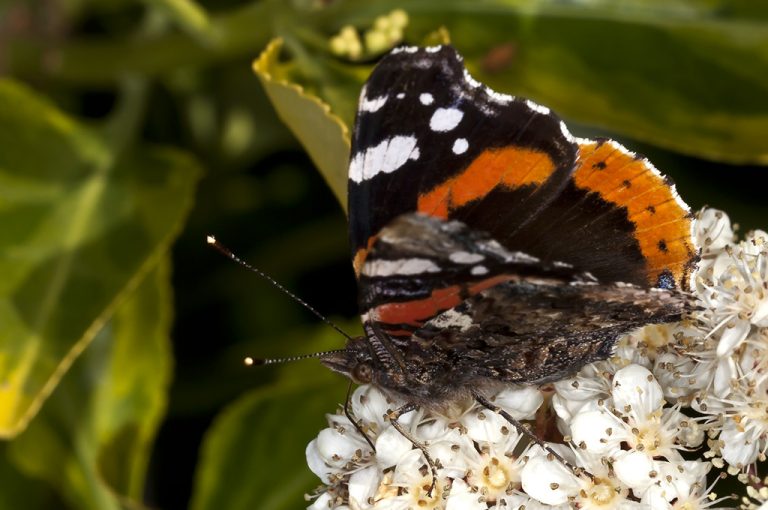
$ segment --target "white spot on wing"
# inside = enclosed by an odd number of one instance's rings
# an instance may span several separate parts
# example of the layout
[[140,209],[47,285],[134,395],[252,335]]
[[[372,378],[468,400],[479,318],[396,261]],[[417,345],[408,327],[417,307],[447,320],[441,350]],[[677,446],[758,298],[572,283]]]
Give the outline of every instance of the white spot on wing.
[[525,100],[526,105],[532,110],[543,115],[546,115],[550,114],[551,110],[545,106],[541,105],[538,104],[530,100]]
[[570,142],[573,143],[577,143],[576,139],[574,137],[570,132],[567,127],[564,121],[560,121],[560,128],[561,132],[566,139]]
[[465,68],[464,71],[464,78],[468,85],[474,88],[477,88],[482,86],[482,84],[473,78]]
[[473,264],[481,261],[485,258],[482,254],[472,253],[464,251],[458,251],[450,254],[449,256],[449,260],[455,263],[462,264]]
[[464,331],[468,329],[473,325],[472,318],[453,309],[449,309],[436,317],[429,322],[430,325],[439,328],[447,328],[452,327]]
[[464,115],[461,110],[454,108],[437,108],[433,114],[430,121],[430,128],[432,131],[445,132],[452,130],[459,124]]
[[635,158],[637,154],[631,151],[621,144],[611,140],[610,144],[617,150],[626,156],[631,158]]
[[514,101],[515,97],[510,95],[497,92],[488,87],[483,88],[490,99],[500,104],[507,104]]
[[363,97],[360,103],[359,108],[361,112],[375,112],[379,110],[386,103],[387,99],[387,95],[383,95],[378,97],[371,99]]
[[468,148],[468,141],[464,138],[459,138],[455,140],[453,145],[452,150],[456,155],[461,154],[465,152]]
[[510,252],[508,257],[506,260],[510,262],[527,263],[539,263],[540,259],[534,256],[525,253],[520,251]]
[[421,104],[425,105],[429,105],[433,103],[434,99],[431,93],[421,93],[419,97]]
[[393,54],[404,53],[402,52],[409,53],[414,53],[418,51],[418,47],[412,46],[411,47],[407,46],[401,46],[396,48],[395,48],[390,52]]
[[420,155],[417,145],[417,139],[413,136],[395,136],[354,155],[350,163],[349,172],[349,179],[357,183],[367,180],[380,173],[392,173],[408,161],[418,159]]
[[403,99],[405,97],[405,93],[401,92],[396,95],[397,100],[398,99]]
[[488,273],[489,271],[485,266],[479,265],[480,266],[475,266],[471,269],[470,273],[473,275],[484,275]]
[[425,273],[430,273],[439,272],[440,268],[432,261],[428,259],[413,258],[409,259],[383,260],[374,260],[366,262],[363,266],[362,274],[371,277],[379,277],[395,275],[415,275]]
[[532,256],[520,251],[510,252],[494,239],[479,243],[479,248],[483,251],[489,252],[501,258],[506,262],[527,264],[533,264],[541,262],[537,257]]
[[428,53],[435,53],[439,52],[442,48],[441,44],[440,45],[427,47],[426,46],[425,51]]

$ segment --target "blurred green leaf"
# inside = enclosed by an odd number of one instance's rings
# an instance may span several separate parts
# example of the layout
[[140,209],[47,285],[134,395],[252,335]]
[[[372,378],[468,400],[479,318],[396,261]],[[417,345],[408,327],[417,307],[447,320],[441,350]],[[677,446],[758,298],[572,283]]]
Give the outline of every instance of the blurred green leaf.
[[[291,13],[293,3],[283,0],[263,0],[256,2],[247,2],[209,16],[204,41],[196,33],[167,30],[157,34],[121,36],[110,33],[100,36],[74,37],[56,45],[55,58],[51,63],[51,50],[43,39],[14,40],[4,48],[4,64],[11,73],[20,76],[36,75],[42,72],[50,79],[79,84],[114,84],[128,75],[147,77],[162,76],[179,69],[200,67],[240,57],[252,57],[272,38],[272,25],[281,13]],[[180,0],[165,0],[165,4],[177,4]],[[164,0],[143,0],[157,4]],[[174,5],[168,5],[168,9],[179,9]],[[108,4],[119,3],[112,0],[107,0]],[[200,18],[187,12],[186,16]],[[199,24],[199,18],[193,24]],[[192,23],[191,19],[184,23]]]
[[210,21],[204,8],[202,7],[193,0],[143,0],[146,4],[157,9],[165,14],[179,26],[203,42],[209,41],[212,37],[210,30]]
[[27,430],[10,443],[9,454],[14,463],[29,476],[45,480],[58,490],[73,509],[108,509],[139,505],[143,494],[144,477],[154,436],[165,409],[171,372],[171,354],[169,334],[172,316],[172,302],[168,261],[164,260],[118,308],[110,321],[62,380],[46,405]]
[[[552,0],[509,1],[415,0],[405,5],[410,21],[405,37],[416,44],[440,25],[448,28],[453,43],[466,58],[468,67],[478,79],[501,91],[528,97],[555,109],[566,118],[697,157],[734,163],[768,163],[764,134],[768,128],[768,57],[768,7],[763,8],[764,16],[729,15],[731,2],[673,2],[621,1],[567,2]],[[404,5],[395,0],[374,0],[363,3],[346,0],[318,13],[313,21],[320,31],[331,35],[347,24],[365,28],[377,17]],[[342,97],[328,95],[323,89],[324,75],[305,71],[305,88],[315,91],[350,126],[357,92]],[[358,92],[370,67],[334,62],[314,43],[302,48],[290,47],[303,63],[314,59],[349,77],[359,76]]]
[[[221,413],[207,433],[202,449],[191,507],[194,510],[250,510],[256,508],[263,510],[289,510],[306,508],[307,504],[303,496],[321,483],[306,465],[305,451],[307,444],[326,426],[325,414],[336,410],[345,397],[346,381],[314,360],[307,360],[304,365],[291,364],[283,367],[280,378],[273,384],[245,395]],[[320,350],[334,346],[338,347],[339,336],[323,324],[315,343]]]
[[58,506],[53,490],[42,481],[27,477],[16,468],[8,457],[8,443],[0,444],[0,481],[2,481],[2,490],[0,490],[0,510],[16,510],[20,508],[31,510],[54,508]]
[[163,255],[178,232],[189,207],[199,171],[192,159],[178,152],[153,147],[121,154],[113,153],[105,141],[23,87],[7,80],[0,82],[0,180],[0,218],[4,227],[0,239],[0,273],[5,276],[0,285],[0,404],[0,437],[13,437],[24,429],[77,357],[97,335],[120,304]]
[[348,128],[326,103],[310,93],[306,92],[301,86],[286,79],[286,66],[277,61],[283,42],[277,38],[271,42],[254,64],[254,69],[281,119],[286,123],[303,145],[342,205],[346,210],[346,191],[347,181],[346,172],[350,147],[350,136]]

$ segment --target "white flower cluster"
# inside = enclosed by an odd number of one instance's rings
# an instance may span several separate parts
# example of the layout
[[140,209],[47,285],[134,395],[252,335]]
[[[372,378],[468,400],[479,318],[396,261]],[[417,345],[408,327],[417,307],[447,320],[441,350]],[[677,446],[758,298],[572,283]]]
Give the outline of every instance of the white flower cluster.
[[726,214],[708,209],[698,215],[695,229],[703,253],[694,282],[700,308],[692,319],[676,324],[647,326],[621,339],[612,358],[587,366],[571,378],[543,387],[509,387],[490,399],[517,419],[522,420],[557,453],[586,472],[574,472],[541,447],[531,443],[501,416],[473,402],[458,403],[447,411],[414,410],[398,420],[427,449],[437,468],[437,484],[431,491],[432,476],[424,455],[385,419],[388,412],[403,405],[370,385],[357,388],[351,399],[351,412],[375,446],[375,452],[345,415],[328,415],[329,425],[306,447],[308,466],[324,483],[309,509],[390,510],[423,509],[465,510],[569,508],[592,509],[715,509],[724,502],[713,493],[714,482],[728,471],[748,486],[741,501],[743,508],[768,508],[768,491],[749,468],[765,458],[768,439],[768,235],[757,230],[738,243]]

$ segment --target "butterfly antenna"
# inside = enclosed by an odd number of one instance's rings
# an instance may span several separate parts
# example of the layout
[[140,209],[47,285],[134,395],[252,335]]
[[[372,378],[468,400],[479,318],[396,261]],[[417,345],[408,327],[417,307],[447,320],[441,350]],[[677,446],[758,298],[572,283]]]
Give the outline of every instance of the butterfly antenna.
[[313,358],[322,358],[334,354],[345,352],[344,348],[343,349],[334,350],[296,356],[280,358],[262,358],[264,359],[250,357],[246,357],[244,360],[245,366],[262,365],[266,365],[286,363]]
[[[237,256],[229,249],[217,241],[214,236],[209,235],[207,238],[207,243],[228,258],[248,270],[255,273],[269,282],[274,286],[300,304],[325,323],[342,335],[348,340],[353,340],[353,338],[324,316],[314,308],[294,294],[271,277],[257,268],[251,265]],[[311,357],[321,357],[317,355],[296,356],[295,359],[301,359]],[[255,364],[254,360],[250,358],[252,362],[248,363],[248,358],[246,358],[246,365]],[[330,354],[328,353],[318,353],[319,355],[326,354]]]

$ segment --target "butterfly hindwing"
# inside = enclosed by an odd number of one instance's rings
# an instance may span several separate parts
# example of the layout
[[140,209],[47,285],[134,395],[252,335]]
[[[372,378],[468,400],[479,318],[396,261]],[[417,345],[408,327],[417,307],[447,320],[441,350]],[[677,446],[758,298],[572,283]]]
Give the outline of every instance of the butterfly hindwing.
[[546,264],[522,252],[510,252],[486,234],[472,229],[457,221],[448,221],[418,213],[400,215],[380,231],[373,242],[359,276],[360,308],[365,311],[364,320],[374,322],[380,330],[390,336],[407,337],[434,317],[484,290],[511,280],[535,279],[553,284],[566,284],[572,281],[586,281],[589,276],[575,273],[567,264]]
[[455,388],[487,380],[515,383],[535,384],[558,380],[579,369],[587,363],[609,357],[619,336],[648,324],[678,321],[688,307],[686,298],[679,293],[661,289],[647,289],[620,284],[575,283],[555,285],[528,280],[511,280],[485,290],[440,314],[414,333],[403,354],[405,362],[414,367],[433,360],[455,360],[450,366],[442,368],[451,372],[445,383],[456,380]]
[[431,386],[450,393],[489,380],[513,383],[539,383],[558,379],[589,362],[607,357],[619,336],[645,324],[678,321],[688,306],[684,295],[674,291],[616,283],[600,284],[565,264],[546,264],[526,254],[509,252],[486,234],[474,230],[455,220],[443,220],[418,213],[399,216],[380,232],[372,246],[361,273],[361,301],[366,331],[390,352],[396,352],[401,364],[414,380],[439,377]]

